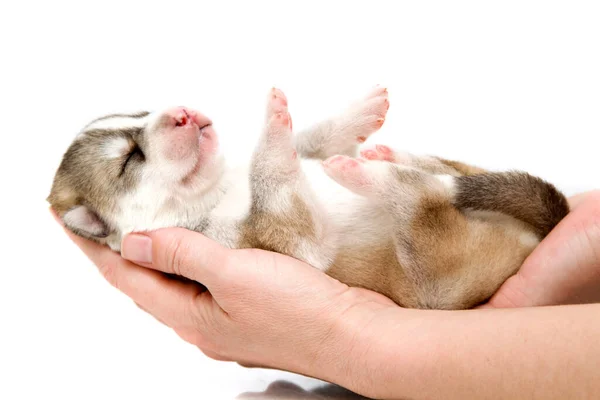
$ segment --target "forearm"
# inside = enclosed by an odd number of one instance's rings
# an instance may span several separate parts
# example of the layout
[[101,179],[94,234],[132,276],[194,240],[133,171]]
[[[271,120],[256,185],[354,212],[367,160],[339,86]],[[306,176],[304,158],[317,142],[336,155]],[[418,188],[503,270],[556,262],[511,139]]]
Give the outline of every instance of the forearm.
[[388,308],[380,311],[371,321],[356,332],[348,331],[345,345],[350,346],[347,363],[337,371],[337,375],[328,378],[368,396],[379,398],[443,398],[447,399],[484,398],[561,398],[589,398],[600,392],[600,318],[592,317],[600,314],[600,304],[588,305],[492,310],[452,311],[423,311]]

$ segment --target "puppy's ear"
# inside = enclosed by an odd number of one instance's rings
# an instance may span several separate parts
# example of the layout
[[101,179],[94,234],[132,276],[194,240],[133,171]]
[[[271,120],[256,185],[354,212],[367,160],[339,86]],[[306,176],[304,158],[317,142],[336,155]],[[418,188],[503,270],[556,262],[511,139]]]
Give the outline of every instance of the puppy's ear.
[[99,218],[97,214],[88,207],[84,205],[77,205],[66,212],[62,217],[65,226],[77,234],[92,239],[98,239],[107,237],[109,233],[106,224]]

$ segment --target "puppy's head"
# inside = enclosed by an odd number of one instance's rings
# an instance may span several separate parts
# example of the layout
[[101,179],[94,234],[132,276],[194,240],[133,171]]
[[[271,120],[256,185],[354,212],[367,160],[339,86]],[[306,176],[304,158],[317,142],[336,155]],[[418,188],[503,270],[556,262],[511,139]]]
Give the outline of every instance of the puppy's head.
[[218,181],[222,173],[224,161],[219,151],[218,140],[210,119],[198,112],[184,107],[177,107],[158,112],[110,115],[94,120],[81,131],[67,150],[57,171],[48,200],[69,229],[77,234],[118,249],[122,235],[135,230],[144,230],[170,226],[187,226],[190,213],[202,209],[202,198]]

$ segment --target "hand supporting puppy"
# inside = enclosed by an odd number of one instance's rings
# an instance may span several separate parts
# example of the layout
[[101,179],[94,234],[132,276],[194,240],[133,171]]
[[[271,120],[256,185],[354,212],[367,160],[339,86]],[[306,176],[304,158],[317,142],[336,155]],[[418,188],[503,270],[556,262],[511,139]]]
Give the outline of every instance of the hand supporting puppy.
[[[336,383],[366,395],[381,398],[408,396],[463,398],[476,393],[507,397],[561,393],[569,397],[581,397],[599,390],[595,360],[600,358],[600,347],[596,339],[600,332],[600,322],[589,316],[599,311],[599,305],[527,308],[516,310],[432,311],[402,309],[383,296],[366,290],[348,287],[304,263],[283,255],[259,250],[229,250],[197,233],[174,228],[125,237],[122,257],[108,249],[67,232],[71,238],[99,268],[105,278],[144,309],[169,326],[183,339],[197,346],[211,358],[292,371]],[[600,191],[571,199],[572,211],[527,260],[520,273],[508,280],[485,307],[509,307],[595,301],[600,298]],[[180,275],[193,280],[187,283],[168,278],[162,272]],[[550,337],[546,334],[548,324],[552,325],[554,334]],[[516,352],[523,356],[518,358],[505,356]],[[192,281],[200,282],[208,288],[208,292]],[[564,371],[565,363],[573,367]]]
[[507,280],[485,306],[500,308],[600,302],[600,190],[580,194],[569,199],[571,211],[559,224],[540,244],[526,260],[517,274]]

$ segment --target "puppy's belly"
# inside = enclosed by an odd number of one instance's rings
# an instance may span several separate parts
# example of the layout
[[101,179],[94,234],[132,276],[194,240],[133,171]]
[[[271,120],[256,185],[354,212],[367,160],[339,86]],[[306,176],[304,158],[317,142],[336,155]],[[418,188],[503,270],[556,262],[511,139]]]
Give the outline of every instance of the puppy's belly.
[[357,195],[338,184],[325,174],[319,161],[308,160],[303,162],[302,166],[313,191],[324,212],[330,226],[332,236],[336,236],[336,245],[341,248],[350,248],[361,247],[384,242],[391,238],[392,226],[389,216],[380,205],[373,202],[365,197]]
[[309,162],[303,166],[314,191],[326,214],[331,227],[330,232],[335,241],[335,254],[330,263],[324,270],[327,274],[352,287],[361,287],[383,294],[402,306],[415,307],[417,303],[415,291],[398,261],[396,250],[393,240],[393,225],[391,217],[379,204],[351,192],[335,182],[325,174],[319,164]]

